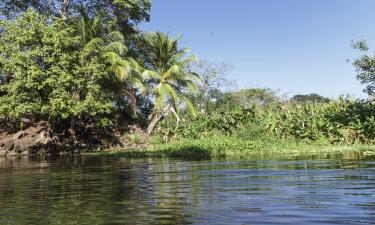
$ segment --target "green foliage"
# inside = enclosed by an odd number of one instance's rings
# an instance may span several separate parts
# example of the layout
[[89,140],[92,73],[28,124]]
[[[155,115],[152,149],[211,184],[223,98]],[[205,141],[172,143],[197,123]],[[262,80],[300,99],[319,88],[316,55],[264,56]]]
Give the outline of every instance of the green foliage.
[[111,111],[111,101],[104,92],[100,84],[106,76],[105,66],[98,57],[94,58],[88,63],[84,65],[80,64],[80,58],[81,50],[78,39],[74,34],[74,30],[59,20],[53,22],[29,9],[27,12],[13,21],[1,21],[2,32],[0,38],[0,50],[1,74],[9,74],[11,78],[10,82],[1,86],[1,91],[5,93],[0,99],[0,117],[13,119],[32,114],[45,119],[63,119],[86,116],[94,118],[104,116]]
[[268,111],[263,118],[266,126],[280,138],[292,137],[298,140],[312,141],[323,140],[332,143],[352,144],[353,143],[374,143],[375,139],[374,131],[374,121],[375,111],[374,102],[362,100],[354,101],[347,99],[340,99],[340,100],[325,104],[312,104],[294,105],[281,107],[276,111]]
[[363,91],[370,95],[373,95],[375,90],[375,56],[369,54],[369,48],[366,41],[361,40],[353,43],[353,48],[356,49],[360,50],[362,52],[362,56],[354,61],[353,64],[355,66],[357,73],[357,78],[361,83],[362,84],[366,85],[365,89]]
[[290,100],[291,102],[296,103],[327,103],[331,100],[330,99],[313,93],[314,94],[304,95],[294,95]]
[[[150,113],[149,107],[154,107],[154,112],[160,110],[166,104],[173,108],[172,112],[178,117],[177,109],[182,108],[187,109],[194,115],[195,111],[186,94],[194,92],[197,75],[186,71],[186,65],[195,58],[186,54],[188,49],[178,49],[178,38],[169,38],[165,33],[155,33],[144,35],[144,45],[147,50],[147,55],[143,56],[144,64],[148,69],[142,68],[137,61],[128,56],[128,43],[123,34],[112,30],[114,26],[109,20],[104,19],[112,12],[95,12],[96,3],[80,5],[75,1],[65,1],[61,3],[68,3],[70,12],[69,18],[51,18],[52,13],[46,15],[38,14],[35,10],[39,10],[38,1],[33,2],[19,1],[15,8],[19,7],[21,13],[24,7],[30,6],[35,9],[30,9],[13,20],[7,20],[1,21],[0,51],[0,72],[1,76],[0,97],[0,119],[4,121],[19,120],[23,117],[30,117],[37,120],[47,120],[54,124],[70,120],[71,127],[75,127],[76,121],[90,121],[102,127],[110,125],[113,118],[111,112],[114,108],[123,110],[120,103],[126,101],[131,108],[132,115],[136,115],[136,99],[142,94],[148,98],[143,113]],[[114,4],[118,7],[128,7],[130,3],[135,7],[141,1],[102,1],[103,7],[110,7],[104,4]],[[148,103],[155,99],[155,104]],[[149,115],[143,115],[144,119]],[[146,85],[148,89],[146,94]]]
[[[176,111],[180,108],[180,101],[185,105],[183,105],[194,117],[196,113],[194,106],[188,98],[186,93],[194,93],[196,90],[196,81],[200,78],[195,74],[185,70],[187,64],[195,60],[194,55],[186,55],[190,51],[187,49],[180,49],[178,46],[178,42],[179,38],[170,38],[166,33],[155,32],[157,33],[147,33],[144,37],[147,44],[147,70],[143,71],[143,76],[148,78],[149,88],[155,99],[155,112],[162,113],[169,107]],[[177,120],[179,120],[177,112],[176,114]],[[149,132],[151,132],[153,128],[149,128]]]
[[149,20],[149,12],[151,5],[151,0],[90,0],[86,1],[74,0],[52,0],[48,1],[38,0],[0,0],[0,16],[5,16],[9,18],[15,17],[31,8],[39,13],[49,17],[54,16],[59,16],[65,18],[76,15],[84,8],[88,13],[93,14],[99,11],[104,11],[103,16],[105,21],[113,23],[125,33],[134,32],[134,24],[138,24],[140,22]]
[[371,144],[375,143],[375,101],[340,99],[323,104],[312,103],[302,104],[286,104],[269,108],[265,107],[251,108],[247,109],[243,108],[236,108],[231,110],[214,112],[207,114],[201,114],[197,119],[183,122],[178,129],[174,129],[174,123],[167,119],[161,125],[159,134],[164,135],[171,132],[175,134],[174,139],[198,139],[207,140],[215,136],[226,136],[240,140],[262,140],[265,142],[274,142],[280,140],[294,140],[300,142],[312,143],[339,144]]
[[124,136],[125,140],[123,140],[127,143],[134,144],[138,144],[142,142],[140,134],[136,132],[137,133],[131,133],[127,134]]
[[256,88],[252,89],[244,89],[237,92],[232,92],[224,93],[224,96],[218,100],[218,104],[227,108],[240,107],[249,108],[255,105],[262,107],[266,107],[273,106],[279,102],[280,100],[275,93],[275,92],[270,89]]
[[[230,111],[214,112],[210,114],[202,114],[190,121],[190,120],[182,124],[178,129],[174,131],[173,125],[167,120],[162,122],[160,129],[161,129],[160,133],[164,134],[172,131],[176,133],[177,138],[193,138],[193,139],[202,137],[206,134],[210,135],[214,132],[222,134],[228,135],[232,134],[234,130],[238,129],[253,120],[255,116],[255,108],[244,109],[246,108],[236,108]],[[172,128],[169,131],[168,128]]]
[[[129,107],[133,115],[140,114],[143,119],[149,121],[147,133],[151,133],[158,121],[163,120],[158,129],[159,133],[152,138],[154,143],[171,142],[166,148],[182,149],[183,151],[204,149],[216,152],[220,155],[222,150],[263,149],[274,146],[268,143],[282,144],[280,140],[287,140],[287,143],[302,142],[352,144],[375,144],[375,101],[341,99],[334,101],[316,94],[304,95],[296,95],[286,104],[271,89],[247,89],[234,92],[223,92],[222,87],[230,84],[223,76],[231,69],[227,64],[216,65],[203,62],[197,66],[201,76],[193,72],[192,66],[196,59],[187,49],[178,47],[179,37],[173,38],[162,32],[147,33],[142,36],[130,35],[135,32],[134,25],[149,18],[148,12],[151,4],[149,0],[91,0],[87,1],[67,0],[38,1],[20,0],[0,0],[0,16],[6,20],[0,21],[0,120],[5,124],[11,122],[21,129],[27,127],[21,119],[25,117],[37,120],[47,120],[52,124],[69,122],[73,128],[79,122],[94,124],[100,127],[110,127],[114,120],[123,120],[123,108]],[[360,41],[352,45],[364,53],[354,64],[358,72],[357,79],[366,85],[366,93],[373,95],[375,88],[375,57],[367,53],[369,49],[366,42]],[[126,137],[128,142],[138,143],[140,138],[136,133]],[[181,121],[180,117],[188,113],[194,117]],[[194,109],[197,105],[199,113]]]

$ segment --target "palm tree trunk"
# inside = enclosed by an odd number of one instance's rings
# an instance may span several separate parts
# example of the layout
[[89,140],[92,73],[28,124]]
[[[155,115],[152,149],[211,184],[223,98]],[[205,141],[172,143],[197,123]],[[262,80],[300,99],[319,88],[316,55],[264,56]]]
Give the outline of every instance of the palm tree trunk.
[[136,102],[137,104],[136,95],[136,90],[133,88],[131,88],[130,93],[130,105],[132,116],[132,117],[136,118],[137,116],[137,111]]
[[124,93],[127,97],[128,102],[127,103],[127,107],[129,107],[131,116],[133,118],[137,118],[137,108],[136,104],[137,102],[136,93],[136,89],[131,86],[130,84],[126,84]]
[[163,118],[166,113],[170,110],[171,106],[167,106],[160,112],[154,111],[152,114],[151,120],[150,123],[147,128],[147,136],[150,136],[154,129],[157,123]]

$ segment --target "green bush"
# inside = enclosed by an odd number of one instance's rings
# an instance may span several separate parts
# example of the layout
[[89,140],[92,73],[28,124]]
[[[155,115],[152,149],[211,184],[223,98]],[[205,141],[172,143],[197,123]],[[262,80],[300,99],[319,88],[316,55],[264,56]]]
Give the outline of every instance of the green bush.
[[4,94],[0,95],[0,120],[16,120],[29,115],[42,119],[59,121],[74,118],[89,118],[95,120],[99,125],[108,126],[110,121],[105,119],[112,110],[112,102],[110,97],[104,90],[101,85],[106,77],[105,66],[97,57],[84,65],[80,63],[81,48],[74,30],[59,19],[51,23],[51,19],[29,10],[14,20],[5,20],[0,22],[1,31],[0,40],[0,74],[7,74],[11,77],[11,81],[0,86],[0,92]]
[[265,140],[273,142],[279,139],[286,140],[286,139],[301,142],[319,142],[329,144],[370,144],[375,143],[375,105],[374,101],[368,100],[361,100],[339,99],[340,100],[318,104],[314,103],[294,104],[286,104],[269,108],[238,108],[228,111],[223,111],[200,115],[197,119],[183,123],[176,129],[175,124],[169,120],[163,123],[160,133],[173,132],[175,135],[175,139],[211,139],[215,137],[228,136],[241,140],[247,141],[252,140]]
[[373,101],[359,100],[355,101],[348,99],[338,99],[340,100],[325,104],[315,104],[287,105],[276,110],[267,112],[262,115],[266,127],[280,138],[292,137],[298,140],[305,140],[312,141],[325,140],[331,143],[349,144],[358,143],[374,143],[375,133],[375,106]]
[[211,114],[198,116],[195,120],[189,122],[184,124],[177,129],[176,134],[181,137],[186,138],[196,138],[201,137],[203,133],[215,131],[220,132],[218,133],[229,135],[233,133],[233,131],[248,123],[255,118],[255,112],[254,108],[244,109],[246,108],[235,108],[234,110],[228,111],[215,112]]

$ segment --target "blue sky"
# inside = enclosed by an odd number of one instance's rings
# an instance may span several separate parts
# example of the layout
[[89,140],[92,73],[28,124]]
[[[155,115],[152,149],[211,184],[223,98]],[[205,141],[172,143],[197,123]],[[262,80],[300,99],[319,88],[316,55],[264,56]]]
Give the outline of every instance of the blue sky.
[[341,94],[347,93],[357,97],[364,97],[362,86],[355,78],[355,70],[351,63],[347,63],[346,59],[354,59],[359,53],[350,47],[351,40],[357,40],[362,37],[370,42],[370,46],[375,47],[375,0],[225,0],[152,0],[151,22],[142,24],[138,27],[145,31],[159,31],[168,32],[172,35],[182,35],[181,46],[191,48],[198,57],[213,62],[225,62],[233,65],[234,69],[228,75],[229,79],[236,80],[238,88],[266,87],[279,90],[286,95],[316,93],[329,97],[336,97]]

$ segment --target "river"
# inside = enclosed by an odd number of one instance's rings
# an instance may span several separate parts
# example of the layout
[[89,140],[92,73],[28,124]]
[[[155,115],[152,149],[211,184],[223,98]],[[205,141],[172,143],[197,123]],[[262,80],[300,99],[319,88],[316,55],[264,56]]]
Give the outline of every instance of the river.
[[189,160],[162,158],[129,159],[113,156],[65,156],[45,158],[34,157],[14,158],[0,158],[0,224],[160,224],[345,224],[375,224],[375,160],[370,158],[308,158],[288,160],[275,159]]

